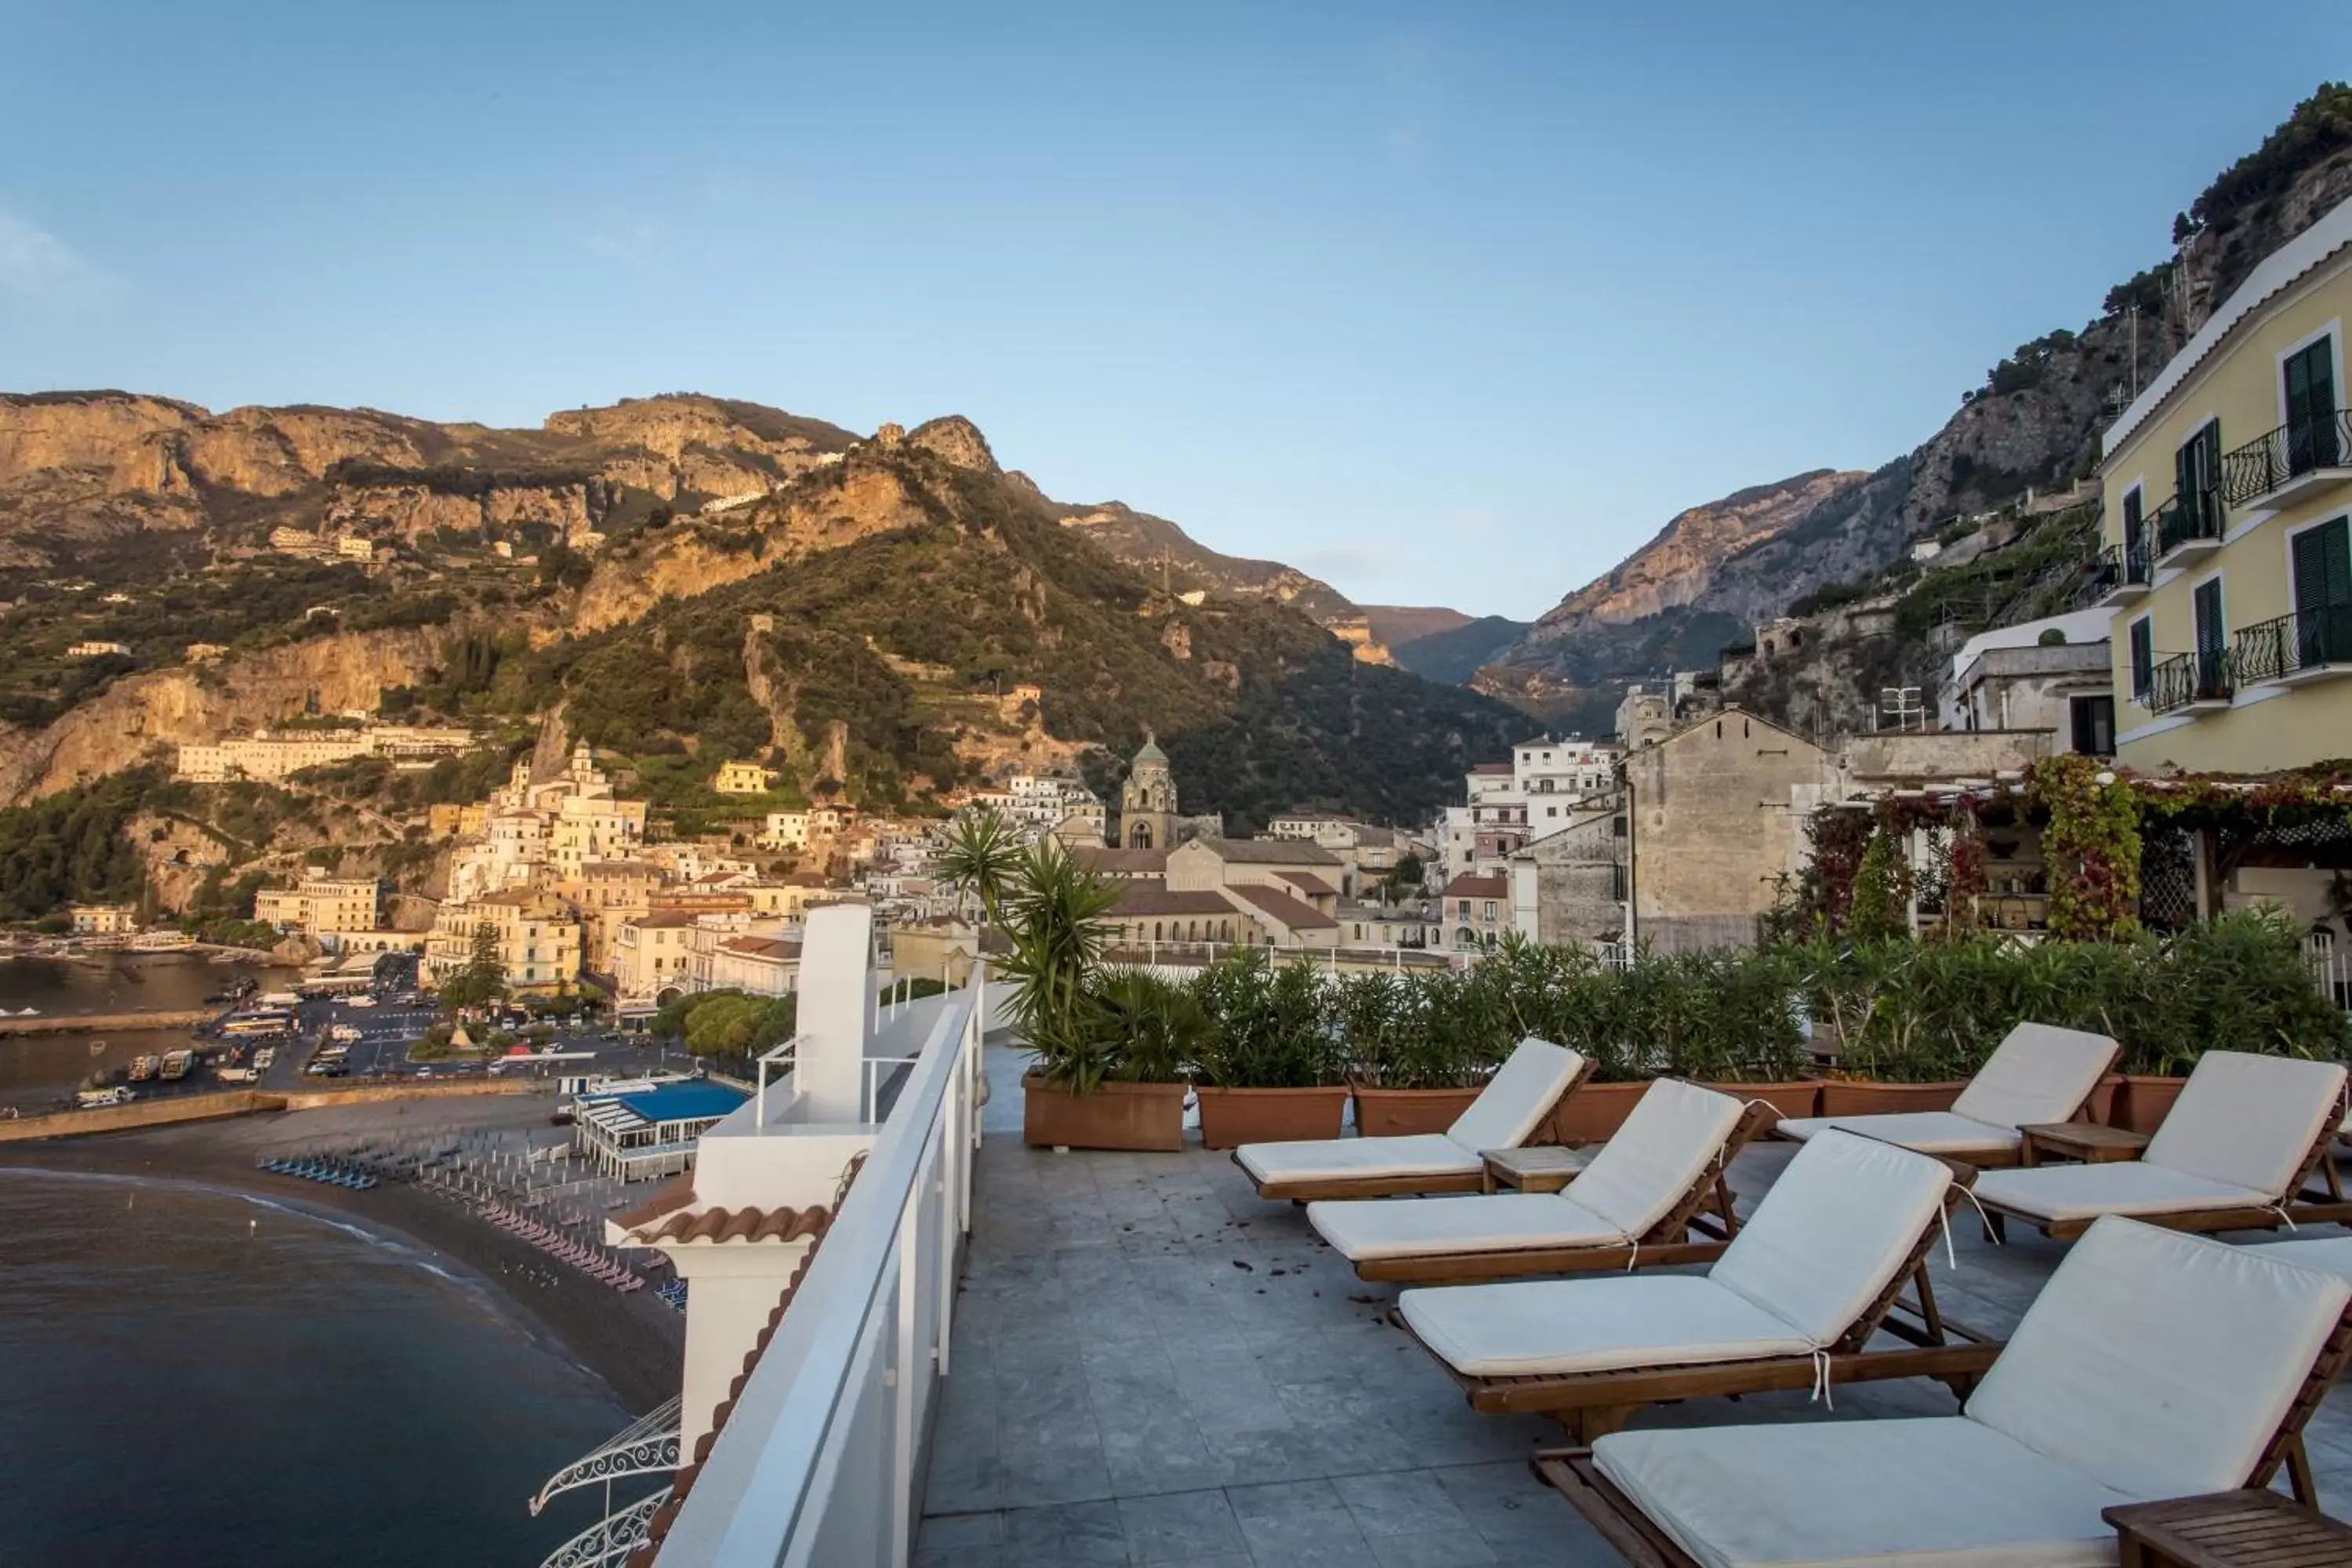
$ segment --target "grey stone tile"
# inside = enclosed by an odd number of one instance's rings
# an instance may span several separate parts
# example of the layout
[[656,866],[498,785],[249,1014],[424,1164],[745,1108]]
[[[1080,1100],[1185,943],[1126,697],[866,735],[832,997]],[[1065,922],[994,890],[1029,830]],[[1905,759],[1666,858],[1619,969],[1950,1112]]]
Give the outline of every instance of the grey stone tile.
[[1247,1550],[1234,1512],[1222,1489],[1121,1498],[1117,1506],[1124,1528],[1130,1561],[1139,1563],[1159,1563]]
[[944,1547],[917,1547],[909,1556],[910,1568],[1020,1568],[1018,1560],[1007,1555],[1007,1549],[997,1545],[958,1545]]
[[1465,1525],[1456,1530],[1369,1537],[1371,1560],[1381,1568],[1476,1568],[1497,1562],[1494,1552],[1481,1537]]
[[1005,1516],[1007,1554],[1016,1563],[1047,1568],[1103,1568],[1129,1562],[1127,1538],[1115,1502],[1102,1501],[1011,1510]]
[[1004,1515],[994,1510],[983,1511],[929,1514],[920,1521],[916,1543],[919,1550],[963,1546],[995,1546],[1005,1541]]
[[1341,1494],[1328,1479],[1314,1479],[1304,1481],[1227,1486],[1227,1498],[1236,1517],[1245,1523],[1251,1520],[1342,1508]]
[[1339,1497],[1367,1537],[1436,1532],[1465,1533],[1470,1528],[1467,1519],[1433,1470],[1421,1470],[1340,1477],[1334,1484]]
[[1243,1536],[1255,1563],[1300,1568],[1361,1568],[1368,1552],[1366,1542],[1345,1509],[1335,1507],[1241,1519]]

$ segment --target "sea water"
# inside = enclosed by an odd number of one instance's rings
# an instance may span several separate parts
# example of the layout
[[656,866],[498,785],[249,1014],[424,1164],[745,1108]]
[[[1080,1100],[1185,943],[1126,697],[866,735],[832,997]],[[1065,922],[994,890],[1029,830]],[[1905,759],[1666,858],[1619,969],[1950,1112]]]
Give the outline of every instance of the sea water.
[[[603,1383],[529,1329],[491,1289],[445,1270],[420,1250],[334,1218],[196,1185],[0,1171],[0,1564],[22,1568],[56,1564],[234,1563],[237,1565],[531,1565],[602,1513],[602,1486],[560,1497],[535,1521],[525,1505],[550,1472],[596,1447],[631,1418]],[[615,1505],[656,1489],[658,1476],[615,1488]]]

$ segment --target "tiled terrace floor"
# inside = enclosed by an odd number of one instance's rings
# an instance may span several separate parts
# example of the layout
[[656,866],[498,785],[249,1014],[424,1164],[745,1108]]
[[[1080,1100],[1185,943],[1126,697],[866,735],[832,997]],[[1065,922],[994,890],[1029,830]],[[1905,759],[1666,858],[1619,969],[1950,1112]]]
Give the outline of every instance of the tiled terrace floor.
[[[1618,1561],[1564,1501],[1534,1481],[1524,1462],[1532,1448],[1562,1440],[1548,1421],[1475,1415],[1438,1365],[1384,1321],[1396,1289],[1363,1283],[1315,1237],[1294,1205],[1260,1203],[1226,1156],[1202,1151],[1150,1155],[1027,1151],[1019,1142],[1018,1058],[991,1047],[987,1137],[977,1167],[976,1224],[933,1447],[916,1563],[966,1568],[1167,1563],[1203,1568],[1448,1568],[1459,1564],[1614,1564]],[[1937,1296],[1948,1315],[1990,1332],[2009,1331],[2063,1250],[2030,1235],[1993,1249],[1972,1219],[1954,1226],[1958,1269],[1935,1261]],[[1836,1391],[1832,1413],[1792,1393],[1653,1409],[1635,1425],[1686,1425],[1950,1414],[1954,1403],[1936,1384],[1885,1383]],[[2306,1435],[2330,1511],[2352,1514],[2352,1397],[2340,1386]],[[1787,1156],[1778,1145],[1746,1152],[1734,1170],[1744,1207],[1767,1188]]]

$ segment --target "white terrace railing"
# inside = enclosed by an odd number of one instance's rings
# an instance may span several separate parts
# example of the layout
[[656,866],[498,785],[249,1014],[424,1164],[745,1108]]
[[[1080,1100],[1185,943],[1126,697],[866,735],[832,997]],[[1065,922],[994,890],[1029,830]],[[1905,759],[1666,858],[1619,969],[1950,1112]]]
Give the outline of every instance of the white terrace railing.
[[901,1568],[908,1559],[930,1402],[948,1370],[950,1322],[962,1245],[971,1223],[986,994],[984,970],[976,969],[967,985],[946,998],[907,1075],[888,1119],[660,1548],[661,1568]]

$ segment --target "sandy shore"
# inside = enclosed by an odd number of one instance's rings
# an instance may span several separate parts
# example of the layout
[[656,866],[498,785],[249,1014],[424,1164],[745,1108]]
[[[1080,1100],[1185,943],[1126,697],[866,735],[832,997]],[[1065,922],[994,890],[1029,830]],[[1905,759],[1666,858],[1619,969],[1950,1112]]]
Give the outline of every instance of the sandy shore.
[[[647,1410],[677,1394],[683,1351],[684,1318],[646,1290],[623,1295],[478,1218],[451,1201],[399,1183],[355,1192],[257,1171],[257,1160],[324,1139],[392,1127],[407,1108],[389,1103],[14,1145],[0,1151],[0,1180],[14,1169],[47,1169],[194,1182],[335,1214],[394,1233],[447,1266],[468,1272],[502,1294],[531,1325],[566,1348],[635,1412]],[[457,1121],[487,1129],[543,1123],[551,1102],[535,1097],[435,1102],[432,1113],[436,1126]]]

